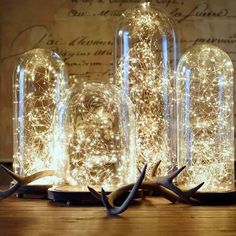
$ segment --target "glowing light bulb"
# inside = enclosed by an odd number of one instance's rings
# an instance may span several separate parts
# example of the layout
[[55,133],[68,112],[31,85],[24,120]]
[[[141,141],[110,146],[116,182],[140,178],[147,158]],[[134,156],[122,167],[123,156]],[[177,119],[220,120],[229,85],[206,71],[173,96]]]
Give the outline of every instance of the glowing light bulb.
[[203,191],[229,191],[234,189],[234,151],[233,98],[233,65],[228,55],[220,49],[212,45],[198,45],[187,51],[181,58],[178,66],[177,77],[178,129],[178,166],[187,166],[186,170],[178,180],[179,184],[184,186],[190,188],[202,182],[206,182],[201,189]]
[[175,89],[174,91],[177,50],[177,43],[174,22],[161,10],[153,8],[149,3],[144,3],[139,7],[126,11],[122,16],[120,20],[115,38],[116,68],[116,75],[114,83],[120,87],[131,99],[135,106],[135,110],[137,121],[136,125],[137,129],[137,165],[140,170],[146,162],[151,169],[160,159],[162,162],[158,175],[165,175],[171,171],[176,165],[176,138],[175,105]]

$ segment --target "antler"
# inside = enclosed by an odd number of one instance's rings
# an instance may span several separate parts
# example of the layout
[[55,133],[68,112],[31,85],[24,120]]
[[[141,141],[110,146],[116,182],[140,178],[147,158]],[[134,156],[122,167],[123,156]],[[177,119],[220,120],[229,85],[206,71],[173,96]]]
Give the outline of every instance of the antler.
[[10,189],[0,191],[0,200],[6,198],[14,193],[19,189],[24,186],[34,181],[43,177],[56,175],[55,174],[55,171],[49,170],[41,171],[36,173],[29,176],[24,177],[20,176],[9,170],[9,169],[2,165],[0,165],[1,168],[6,174],[14,179],[16,183],[9,188]]
[[[163,196],[171,202],[173,203],[176,202],[177,198],[176,196],[171,193],[161,186],[157,185],[154,181],[150,181],[153,179],[147,178],[145,175],[144,178],[148,180],[141,183],[141,189],[153,191],[161,192]],[[117,200],[125,193],[129,192],[135,184],[133,183],[134,184],[130,184],[123,186],[110,194],[109,197],[109,201],[114,203]],[[91,193],[96,199],[101,200],[102,200],[102,195],[92,188],[88,186],[88,188]],[[156,175],[156,171],[159,166],[161,162],[162,161],[158,161],[154,167],[152,171],[151,177],[153,177]],[[141,177],[142,175],[142,170],[139,170],[140,174]],[[144,168],[148,168],[146,166],[146,164]]]
[[102,187],[101,191],[102,197],[102,201],[107,210],[110,215],[116,215],[121,213],[128,209],[129,206],[135,195],[140,187],[141,184],[145,176],[146,171],[147,167],[147,165],[145,165],[142,171],[140,176],[137,181],[133,186],[131,191],[126,199],[120,207],[115,207],[112,203],[111,205],[106,194]]
[[157,180],[157,184],[164,187],[168,189],[174,193],[179,197],[179,199],[187,203],[192,203],[190,204],[196,203],[196,201],[192,199],[192,198],[197,191],[201,188],[204,183],[204,182],[189,190],[185,191],[183,191],[175,185],[173,183],[173,179],[179,175],[185,168],[185,166],[184,166],[179,169],[171,173],[165,177],[161,178]]
[[[180,168],[167,176],[156,180],[149,180],[142,182],[145,176],[147,165],[145,165],[142,171],[140,176],[135,184],[130,184],[122,187],[113,192],[107,196],[103,188],[100,195],[97,191],[90,187],[88,187],[89,190],[94,197],[101,200],[104,206],[106,207],[108,214],[112,215],[116,215],[121,213],[128,209],[131,202],[134,198],[135,194],[138,190],[138,189],[149,190],[157,192],[165,198],[174,204],[177,200],[181,200],[188,203],[197,203],[192,198],[195,193],[203,184],[203,182],[194,188],[189,190],[185,192],[180,189],[172,183],[173,179],[178,176],[180,172],[182,172],[185,167]],[[115,206],[115,202],[125,193],[131,191],[126,199],[121,206],[117,207]],[[160,162],[158,162],[155,166],[152,172],[152,177],[155,177],[156,171],[159,166]]]

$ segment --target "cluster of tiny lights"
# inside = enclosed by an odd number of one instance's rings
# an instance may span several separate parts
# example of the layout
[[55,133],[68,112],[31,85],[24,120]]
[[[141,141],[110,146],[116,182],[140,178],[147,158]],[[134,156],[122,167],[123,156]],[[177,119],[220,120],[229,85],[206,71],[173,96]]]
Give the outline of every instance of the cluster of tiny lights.
[[[175,158],[175,154],[172,147],[174,141],[171,137],[170,126],[173,114],[173,75],[174,67],[171,61],[174,57],[170,54],[174,52],[175,44],[173,27],[174,28],[172,20],[167,17],[165,13],[156,10],[150,7],[148,3],[144,3],[140,8],[129,10],[124,13],[122,17],[123,18],[116,36],[116,79],[115,83],[124,89],[130,97],[135,106],[137,138],[137,165],[140,170],[146,162],[151,169],[160,159],[163,167],[159,169],[157,175],[165,175],[172,169]],[[148,171],[147,175],[151,174]]]
[[70,185],[75,185],[82,189],[87,189],[87,184],[100,190],[101,186],[108,190],[112,190],[122,185],[126,184],[135,180],[134,172],[135,168],[135,163],[133,155],[134,144],[130,139],[132,130],[135,130],[129,125],[131,120],[135,118],[131,115],[132,109],[131,104],[123,100],[118,89],[111,85],[84,82],[76,85],[71,90],[69,105],[69,122],[70,126],[69,131],[70,132],[68,153],[70,158],[69,169],[69,176],[68,181]]
[[[14,171],[19,174],[25,176],[30,175],[42,170],[49,169],[55,169],[59,159],[64,153],[59,154],[54,152],[62,149],[60,143],[55,143],[55,137],[53,136],[55,131],[55,112],[54,112],[57,106],[64,96],[66,84],[64,70],[65,70],[63,60],[62,62],[57,54],[52,54],[48,51],[41,49],[35,49],[23,55],[18,62],[15,74],[13,89],[14,97],[14,150],[13,163]],[[52,184],[52,178],[46,177],[31,183],[34,184]]]
[[179,184],[189,188],[193,187],[202,182],[205,182],[200,191],[228,191],[234,189],[234,140],[233,113],[233,66],[231,60],[223,51],[216,47],[209,45],[199,45],[190,50],[182,57],[178,66],[177,74],[178,80],[177,86],[178,106],[179,147],[179,166],[187,165],[187,169],[178,179]]

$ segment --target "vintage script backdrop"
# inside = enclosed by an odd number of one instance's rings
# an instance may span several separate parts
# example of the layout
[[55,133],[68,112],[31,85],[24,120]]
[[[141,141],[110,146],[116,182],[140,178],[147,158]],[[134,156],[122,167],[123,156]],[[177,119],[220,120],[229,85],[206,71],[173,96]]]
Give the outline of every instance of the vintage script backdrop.
[[[113,52],[113,36],[115,28],[115,24],[119,16],[125,9],[133,7],[143,1],[135,0],[0,0],[0,161],[12,161],[12,73],[18,56],[30,49],[40,47],[52,49],[58,52],[64,59],[68,66],[70,75],[75,75],[81,78],[107,80],[112,72]],[[175,18],[178,23],[182,52],[192,45],[199,43],[213,43],[228,52],[236,67],[236,0],[152,0],[151,2],[164,9]]]

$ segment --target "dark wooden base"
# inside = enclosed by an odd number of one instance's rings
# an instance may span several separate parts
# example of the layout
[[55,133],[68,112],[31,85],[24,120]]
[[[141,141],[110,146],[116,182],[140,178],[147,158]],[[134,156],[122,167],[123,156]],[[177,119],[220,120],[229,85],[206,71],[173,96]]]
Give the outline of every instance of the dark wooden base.
[[[52,202],[67,203],[65,204],[70,205],[95,206],[101,206],[102,204],[101,200],[96,199],[89,191],[72,191],[68,190],[64,191],[60,190],[57,189],[52,187],[53,188],[48,189],[48,199],[54,201]],[[127,197],[129,193],[125,193],[116,203],[116,205],[121,205]],[[135,199],[139,199],[143,197],[143,193],[140,189],[136,195]],[[110,192],[107,192],[107,194],[110,194]]]
[[43,199],[47,199],[47,190],[52,186],[44,185],[28,185],[21,188],[17,191],[16,196],[19,198],[32,198]]
[[92,206],[98,205],[102,205],[101,201],[92,196],[90,192],[86,191],[61,191],[54,189],[56,188],[51,188],[49,189],[48,190],[48,199],[53,201],[54,202],[58,202],[65,203],[68,205],[94,205]]
[[201,203],[201,205],[229,205],[236,204],[236,189],[235,191],[229,192],[196,192],[194,195],[194,199],[199,200]]

